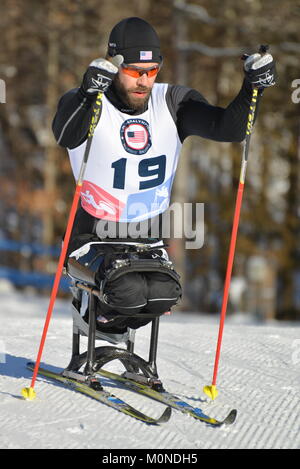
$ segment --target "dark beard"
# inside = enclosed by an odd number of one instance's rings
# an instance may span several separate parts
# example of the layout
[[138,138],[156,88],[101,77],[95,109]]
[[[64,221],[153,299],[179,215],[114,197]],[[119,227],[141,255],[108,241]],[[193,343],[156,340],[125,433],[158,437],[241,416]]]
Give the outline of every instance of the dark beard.
[[[133,111],[138,112],[144,112],[147,108],[147,107],[151,92],[151,88],[141,86],[127,90],[124,87],[120,82],[118,75],[117,75],[114,81],[114,87],[116,91],[119,98],[126,107]],[[136,92],[140,91],[141,92],[147,92],[147,96],[143,99],[134,99],[129,93],[134,91]]]

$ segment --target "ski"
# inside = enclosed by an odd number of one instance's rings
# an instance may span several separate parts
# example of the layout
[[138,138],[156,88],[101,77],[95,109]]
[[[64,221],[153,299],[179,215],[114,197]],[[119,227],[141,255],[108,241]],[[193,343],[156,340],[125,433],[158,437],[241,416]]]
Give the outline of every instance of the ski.
[[137,382],[106,370],[101,369],[97,372],[100,376],[122,383],[127,388],[135,392],[149,397],[177,410],[178,410],[210,425],[215,426],[230,425],[234,423],[237,415],[237,410],[231,410],[224,420],[219,420],[212,418],[205,414],[201,409],[194,407],[173,394],[166,391],[158,392],[145,384]]
[[[66,377],[61,374],[39,367],[38,374],[67,386],[71,389],[78,392],[95,399],[110,407],[115,409],[129,416],[148,424],[157,425],[167,422],[170,418],[172,409],[168,406],[159,418],[153,418],[139,411],[121,399],[110,393],[104,390],[95,390],[86,383],[77,380],[72,378]],[[29,370],[33,371],[34,367],[34,363],[30,362],[26,365]]]

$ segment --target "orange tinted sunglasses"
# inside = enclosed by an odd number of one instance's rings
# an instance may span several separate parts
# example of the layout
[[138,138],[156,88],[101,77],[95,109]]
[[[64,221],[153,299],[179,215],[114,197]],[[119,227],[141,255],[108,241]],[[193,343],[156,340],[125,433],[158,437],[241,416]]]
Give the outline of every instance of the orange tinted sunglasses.
[[153,77],[157,75],[160,69],[160,65],[153,66],[148,68],[137,67],[133,65],[128,65],[123,63],[121,66],[124,73],[132,77],[137,78],[141,77],[144,73],[146,73],[148,78],[149,77]]

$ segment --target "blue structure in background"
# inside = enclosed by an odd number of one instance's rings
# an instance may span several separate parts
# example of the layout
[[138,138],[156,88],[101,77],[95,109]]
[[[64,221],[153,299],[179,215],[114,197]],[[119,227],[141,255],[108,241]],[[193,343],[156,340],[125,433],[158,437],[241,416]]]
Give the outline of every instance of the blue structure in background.
[[[54,275],[51,275],[40,272],[35,272],[23,271],[5,266],[0,266],[0,278],[4,278],[8,280],[17,287],[32,286],[39,288],[51,288],[54,280]],[[33,244],[4,239],[0,239],[0,251],[25,253],[29,258],[31,254],[40,255],[56,256],[57,258],[60,254],[60,247],[45,246],[37,243],[31,243]],[[69,291],[70,282],[67,277],[62,276],[59,289],[62,291]]]
[[60,252],[60,247],[47,246],[37,243],[28,243],[22,242],[6,239],[0,239],[0,251],[6,251],[25,252],[25,251],[29,254],[46,255],[59,256]]

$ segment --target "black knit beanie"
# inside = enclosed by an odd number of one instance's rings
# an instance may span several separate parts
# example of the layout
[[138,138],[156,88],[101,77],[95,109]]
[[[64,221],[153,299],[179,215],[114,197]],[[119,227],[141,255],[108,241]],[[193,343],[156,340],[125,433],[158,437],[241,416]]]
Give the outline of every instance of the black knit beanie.
[[108,45],[108,55],[112,57],[118,54],[122,55],[124,58],[124,63],[148,63],[152,62],[157,63],[162,63],[162,57],[160,51],[160,42],[156,32],[150,24],[141,18],[135,17],[131,17],[123,20],[116,24],[110,33]]

